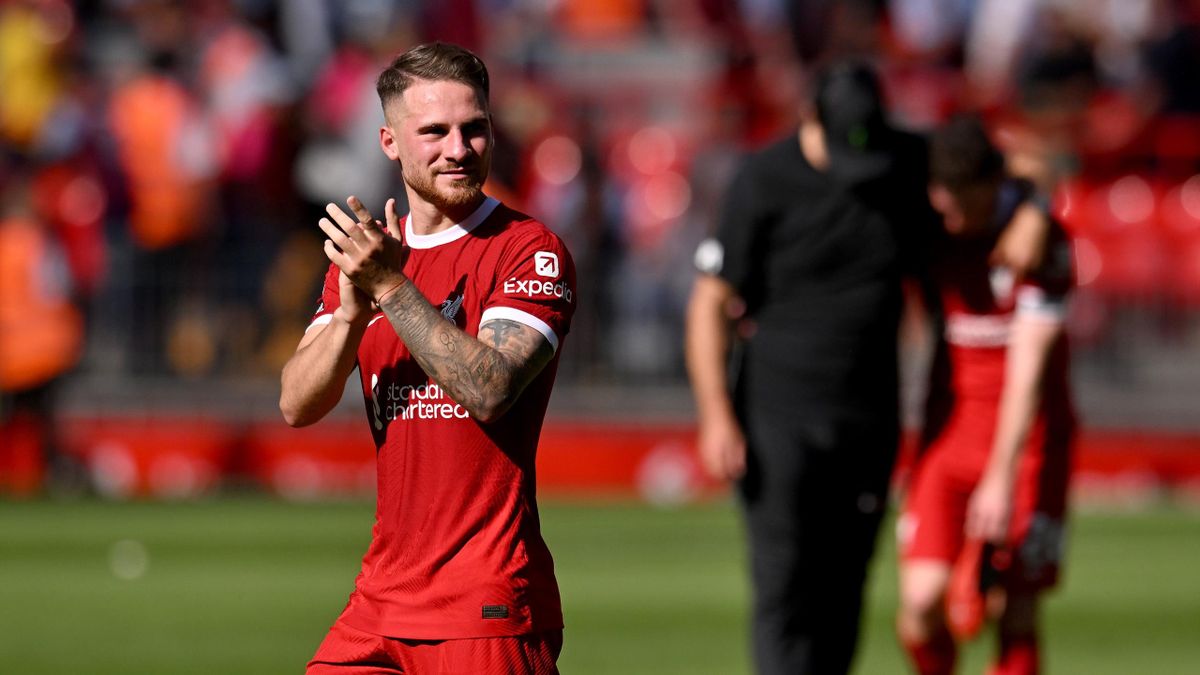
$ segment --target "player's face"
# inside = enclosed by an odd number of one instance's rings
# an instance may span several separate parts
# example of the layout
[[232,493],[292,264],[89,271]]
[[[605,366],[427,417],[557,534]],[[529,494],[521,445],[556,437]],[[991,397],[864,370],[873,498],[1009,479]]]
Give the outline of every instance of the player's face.
[[388,157],[400,163],[404,180],[411,193],[446,213],[474,207],[482,198],[482,188],[489,172],[493,138],[490,116],[482,95],[466,84],[450,81],[417,80],[396,100],[389,103],[386,116],[388,125],[381,129],[381,146]]
[[994,207],[995,189],[991,183],[970,186],[953,190],[943,185],[935,183],[929,187],[928,193],[931,205],[941,215],[944,227],[951,235],[961,235],[979,231],[985,229],[990,219]]

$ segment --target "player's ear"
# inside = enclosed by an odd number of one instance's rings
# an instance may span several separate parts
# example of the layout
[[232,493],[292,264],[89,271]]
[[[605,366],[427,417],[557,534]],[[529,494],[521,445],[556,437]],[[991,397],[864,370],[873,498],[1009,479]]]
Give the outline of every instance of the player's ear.
[[380,145],[382,150],[387,157],[394,161],[398,161],[399,155],[397,144],[397,140],[391,128],[387,126],[382,126],[379,131],[380,137]]

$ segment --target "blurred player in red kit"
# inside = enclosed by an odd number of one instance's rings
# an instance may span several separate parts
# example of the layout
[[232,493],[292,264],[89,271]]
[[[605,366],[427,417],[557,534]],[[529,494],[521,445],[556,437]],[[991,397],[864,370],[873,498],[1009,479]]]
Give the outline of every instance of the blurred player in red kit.
[[[1062,551],[1071,444],[1075,425],[1068,384],[1068,351],[1063,329],[1065,299],[1072,282],[1070,245],[1063,231],[1038,207],[1032,185],[1008,176],[1003,159],[977,118],[960,117],[940,129],[932,141],[930,198],[949,235],[941,244],[932,271],[941,295],[945,335],[933,368],[925,432],[898,528],[900,543],[900,607],[896,629],[916,671],[924,675],[954,672],[957,637],[969,637],[980,627],[985,611],[998,621],[999,652],[989,672],[993,675],[1024,675],[1038,672],[1038,594],[1056,583]],[[1041,211],[1047,237],[1041,262],[1020,279],[988,262],[1000,232],[1015,220]]]
[[348,199],[349,214],[333,203],[320,223],[330,264],[318,309],[295,354],[283,368],[280,408],[290,426],[316,423],[337,404],[351,370],[359,370],[367,417],[377,448],[378,497],[373,537],[348,603],[309,664],[307,673],[556,673],[564,623],[552,559],[541,533],[535,497],[535,453],[562,346],[576,305],[574,265],[562,241],[542,224],[483,194],[494,144],[487,67],[471,51],[436,42],[400,54],[376,82],[386,122],[379,132],[382,151],[401,166],[410,213],[400,217],[394,198],[385,205],[385,221],[376,220],[355,196]]

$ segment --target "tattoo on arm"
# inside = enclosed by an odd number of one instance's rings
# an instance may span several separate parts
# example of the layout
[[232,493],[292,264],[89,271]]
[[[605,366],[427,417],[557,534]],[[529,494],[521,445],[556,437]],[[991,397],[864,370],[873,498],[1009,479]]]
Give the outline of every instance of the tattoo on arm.
[[493,346],[498,349],[505,345],[508,339],[514,335],[523,325],[511,320],[503,319],[498,319],[486,323],[487,327],[491,329]]
[[469,335],[444,319],[410,282],[405,282],[400,288],[386,297],[380,308],[422,369],[439,384],[448,395],[479,419],[486,421],[497,417],[508,409],[524,389],[553,357],[553,349],[545,337],[532,328],[511,320],[497,319],[480,326],[478,338]]

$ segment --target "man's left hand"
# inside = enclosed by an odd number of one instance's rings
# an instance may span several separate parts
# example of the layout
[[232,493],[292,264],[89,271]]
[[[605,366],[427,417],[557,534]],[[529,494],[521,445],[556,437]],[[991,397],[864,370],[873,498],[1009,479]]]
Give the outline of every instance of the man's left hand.
[[1012,514],[1013,490],[1012,481],[1005,477],[986,472],[969,499],[964,532],[968,536],[1001,545],[1006,539]]
[[395,199],[389,199],[385,208],[387,225],[374,218],[358,198],[351,196],[346,201],[355,218],[350,217],[337,204],[329,203],[325,209],[331,218],[320,218],[319,225],[328,238],[324,246],[326,255],[354,284],[376,300],[383,294],[396,287],[405,280],[402,269],[407,250],[400,238],[399,219],[395,210]]

